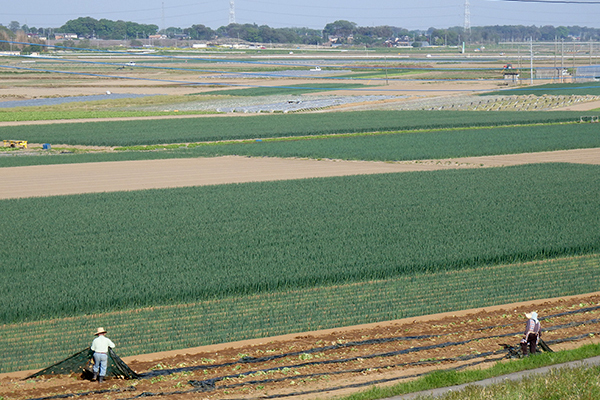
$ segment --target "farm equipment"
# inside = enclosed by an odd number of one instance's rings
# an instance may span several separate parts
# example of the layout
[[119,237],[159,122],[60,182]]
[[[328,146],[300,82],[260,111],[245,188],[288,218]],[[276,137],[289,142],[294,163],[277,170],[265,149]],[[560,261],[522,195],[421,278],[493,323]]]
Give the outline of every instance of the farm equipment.
[[[516,346],[505,344],[500,344],[500,346],[503,346],[505,350],[509,353],[507,354],[506,358],[524,358],[520,345]],[[553,352],[553,350],[548,346],[544,340],[540,338],[538,344],[538,349],[544,352]]]
[[27,148],[27,141],[23,140],[4,140],[3,142],[3,146],[5,147],[16,148]]

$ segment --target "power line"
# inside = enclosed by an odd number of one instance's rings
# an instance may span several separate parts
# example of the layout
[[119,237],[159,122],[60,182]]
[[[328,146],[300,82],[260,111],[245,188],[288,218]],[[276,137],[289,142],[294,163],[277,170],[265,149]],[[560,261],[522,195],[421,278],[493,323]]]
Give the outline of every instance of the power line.
[[589,1],[567,0],[500,0],[498,1],[511,2],[533,3],[546,3],[567,4],[600,4],[600,1]]

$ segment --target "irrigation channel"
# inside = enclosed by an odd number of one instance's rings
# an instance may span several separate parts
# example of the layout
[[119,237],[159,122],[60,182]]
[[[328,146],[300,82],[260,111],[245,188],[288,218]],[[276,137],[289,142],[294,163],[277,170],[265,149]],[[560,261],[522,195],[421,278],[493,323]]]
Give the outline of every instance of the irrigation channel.
[[[402,334],[354,339],[352,334],[322,338],[314,343],[314,337],[298,337],[314,345],[305,347],[297,342],[293,345],[257,347],[253,348],[254,352],[240,353],[238,349],[218,361],[204,357],[195,366],[179,362],[174,368],[161,365],[140,373],[140,381],[166,381],[174,377],[183,377],[184,381],[176,389],[144,390],[141,384],[106,388],[89,391],[28,398],[38,400],[88,396],[95,399],[100,395],[111,394],[112,398],[131,399],[143,397],[192,398],[200,393],[207,398],[239,399],[280,398],[286,397],[303,398],[366,388],[375,385],[398,383],[422,376],[434,370],[460,370],[514,358],[524,324],[520,309],[512,313],[494,316],[482,314],[438,321],[426,326],[411,324],[390,327],[389,332]],[[600,305],[596,301],[589,306],[563,307],[563,311],[541,316],[544,340],[551,348],[579,344],[599,333]],[[508,322],[503,324],[488,324],[503,319]],[[560,311],[554,306],[547,310]],[[171,362],[182,361],[176,357]]]

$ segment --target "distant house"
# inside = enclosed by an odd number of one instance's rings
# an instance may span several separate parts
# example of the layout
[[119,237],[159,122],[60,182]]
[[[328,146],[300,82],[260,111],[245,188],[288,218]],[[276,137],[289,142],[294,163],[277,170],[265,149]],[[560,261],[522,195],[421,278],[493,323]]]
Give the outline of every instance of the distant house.
[[410,39],[407,35],[403,37],[391,38],[387,40],[384,42],[387,47],[410,47],[411,44]]
[[59,33],[55,34],[55,39],[58,40],[69,40],[78,39],[78,35],[73,33]]
[[33,33],[29,33],[28,32],[27,37],[31,39],[36,39],[42,41],[46,41],[47,39],[47,37],[43,36],[38,35],[40,34]]

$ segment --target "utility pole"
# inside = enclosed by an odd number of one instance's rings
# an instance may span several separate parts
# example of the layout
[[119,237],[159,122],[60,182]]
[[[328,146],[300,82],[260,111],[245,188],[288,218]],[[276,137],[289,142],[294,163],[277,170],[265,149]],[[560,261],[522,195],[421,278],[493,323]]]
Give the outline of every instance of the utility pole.
[[533,50],[532,37],[530,37],[530,85],[533,85]]
[[162,2],[161,19],[163,33],[166,37],[166,32],[165,17],[164,6],[164,2]]
[[557,72],[557,38],[555,34],[554,47],[554,70]]
[[564,77],[564,39],[561,39],[561,69],[560,74],[561,78],[560,80],[562,84]]
[[470,20],[470,4],[469,0],[465,0],[464,7],[464,20],[463,29],[469,40],[470,38],[471,29]]
[[575,82],[576,80],[576,75],[575,62],[576,52],[575,42],[573,42],[573,56],[572,63],[573,75],[572,82]]
[[388,79],[387,64],[387,56],[384,56],[385,73],[386,79],[386,85],[389,85]]

